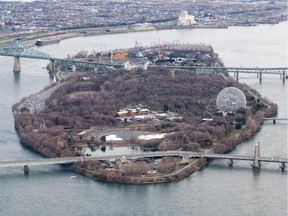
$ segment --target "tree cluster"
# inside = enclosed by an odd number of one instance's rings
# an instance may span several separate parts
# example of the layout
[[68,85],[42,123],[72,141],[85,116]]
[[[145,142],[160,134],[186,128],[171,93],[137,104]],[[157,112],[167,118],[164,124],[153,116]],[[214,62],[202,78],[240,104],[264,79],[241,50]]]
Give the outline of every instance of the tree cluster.
[[[155,69],[126,71],[122,69],[115,70],[109,69],[103,69],[96,72],[91,72],[70,77],[66,82],[61,85],[46,102],[44,112],[31,114],[28,109],[21,112],[15,112],[15,125],[20,135],[22,141],[26,143],[34,149],[49,157],[62,156],[71,156],[75,155],[71,146],[84,142],[76,132],[95,126],[122,126],[115,116],[116,112],[121,109],[136,104],[143,104],[156,111],[173,112],[182,117],[182,120],[170,121],[163,119],[158,122],[146,122],[145,126],[147,130],[169,133],[161,142],[146,143],[147,147],[157,148],[161,150],[180,150],[199,151],[204,148],[215,148],[215,152],[224,152],[244,140],[252,136],[260,127],[263,116],[275,115],[277,111],[277,105],[269,104],[255,96],[255,92],[251,93],[247,86],[239,84],[232,79],[215,74],[195,73],[188,71],[175,71],[175,76],[171,77],[169,71],[162,69]],[[247,98],[247,108],[239,110],[235,113],[224,114],[217,112],[216,103],[216,97],[224,87],[238,87],[244,92]],[[203,121],[203,118],[210,118],[214,121]],[[66,142],[59,144],[58,139],[62,139]]]

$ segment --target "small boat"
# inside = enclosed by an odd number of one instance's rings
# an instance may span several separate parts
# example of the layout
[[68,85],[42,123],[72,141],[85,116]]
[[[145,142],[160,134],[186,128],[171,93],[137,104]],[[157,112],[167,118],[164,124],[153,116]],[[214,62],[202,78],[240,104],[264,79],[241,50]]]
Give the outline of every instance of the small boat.
[[60,41],[60,39],[59,38],[56,38],[52,39],[44,40],[38,39],[35,43],[35,45],[38,46],[42,46],[52,44],[61,42]]

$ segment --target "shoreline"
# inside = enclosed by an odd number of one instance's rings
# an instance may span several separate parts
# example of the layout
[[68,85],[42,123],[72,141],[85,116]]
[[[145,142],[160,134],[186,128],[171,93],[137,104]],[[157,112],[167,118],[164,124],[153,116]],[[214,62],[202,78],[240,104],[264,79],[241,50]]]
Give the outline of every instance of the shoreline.
[[[201,158],[187,165],[183,168],[172,173],[161,176],[156,177],[150,176],[152,177],[146,176],[137,176],[125,177],[125,181],[119,181],[104,179],[98,176],[99,174],[92,171],[87,170],[77,167],[77,164],[72,165],[71,170],[77,173],[90,178],[94,180],[108,183],[129,184],[142,184],[140,185],[155,184],[168,183],[177,182],[185,178],[186,178],[204,167],[209,163],[205,158]],[[184,171],[188,170],[188,172]]]
[[[249,27],[261,25],[273,25],[281,23],[279,22],[273,22],[269,23],[256,23],[252,25],[242,24],[237,25],[217,26],[185,26],[179,27],[175,26],[171,27],[170,26],[164,27],[157,29],[156,28],[150,29],[144,29],[140,30],[132,29],[128,29],[117,30],[117,28],[122,26],[115,26],[115,28],[111,28],[109,32],[107,32],[105,27],[104,26],[105,30],[97,28],[88,29],[75,29],[74,31],[58,35],[60,42],[63,40],[80,37],[100,36],[114,34],[122,34],[140,32],[149,32],[153,31],[170,30],[180,30],[207,29],[227,29],[231,27]],[[47,38],[47,35],[42,36],[38,39]],[[86,34],[80,33],[84,31],[85,31],[87,30],[87,34]],[[288,20],[284,20],[280,22],[284,22]]]
[[63,40],[80,37],[86,37],[102,35],[117,34],[121,34],[139,32],[153,31],[170,30],[177,30],[190,29],[188,30],[197,29],[227,29],[231,27],[251,27],[261,25],[275,25],[288,20],[283,20],[275,22],[255,23],[240,23],[232,25],[206,25],[184,26],[162,26],[161,28],[151,27],[144,29],[134,29],[129,27],[129,25],[125,26],[122,25],[118,26],[113,26],[89,28],[80,28],[63,30],[55,31],[47,33],[41,33],[25,34],[24,32],[21,37],[21,33],[13,33],[2,36],[9,38],[5,40],[0,40],[0,45],[20,39],[25,45],[29,46],[33,46],[38,47],[34,44],[38,39],[42,40],[43,39],[49,40],[53,39],[57,39],[54,43],[44,44],[43,46],[59,43]]

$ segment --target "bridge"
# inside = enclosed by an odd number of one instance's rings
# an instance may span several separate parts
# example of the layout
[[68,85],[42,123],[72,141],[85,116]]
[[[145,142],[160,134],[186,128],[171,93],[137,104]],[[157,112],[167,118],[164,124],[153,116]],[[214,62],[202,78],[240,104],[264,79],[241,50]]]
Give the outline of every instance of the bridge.
[[[14,65],[13,72],[21,72],[20,58],[28,58],[44,60],[50,60],[49,71],[52,72],[58,71],[56,65],[64,65],[70,67],[73,71],[77,67],[92,68],[101,67],[105,67],[122,68],[125,66],[120,64],[106,63],[90,61],[86,61],[71,59],[62,59],[53,57],[48,54],[24,45],[24,44],[16,40],[17,41],[7,43],[7,44],[0,46],[0,56],[14,57]],[[190,70],[194,72],[217,73],[229,72],[233,73],[237,81],[239,80],[239,73],[256,73],[260,81],[262,81],[262,74],[278,74],[282,79],[284,83],[288,76],[287,74],[288,68],[286,67],[262,68],[264,67],[249,68],[247,67],[207,67],[185,66],[164,66],[150,65],[149,68],[168,68],[172,70],[175,69],[181,69]]]
[[273,124],[276,124],[276,121],[288,121],[288,118],[282,118],[273,117],[269,118],[263,118],[264,121],[273,121]]
[[128,159],[155,158],[160,158],[169,156],[174,157],[182,157],[182,161],[188,162],[189,159],[194,159],[205,158],[209,160],[220,159],[225,159],[230,161],[229,165],[233,165],[233,161],[236,160],[253,161],[252,167],[257,168],[261,168],[261,162],[279,163],[282,164],[281,169],[284,170],[288,161],[288,158],[268,157],[260,157],[260,143],[258,142],[255,146],[254,156],[233,155],[223,154],[204,154],[195,152],[185,151],[168,151],[148,152],[129,154],[106,155],[104,156],[72,157],[54,158],[34,159],[30,160],[26,160],[0,161],[0,168],[9,167],[24,167],[25,173],[29,173],[29,166],[42,165],[54,165],[71,164],[79,162],[98,160],[99,161],[111,161],[118,160],[124,157]]
[[83,61],[72,59],[63,59],[52,57],[52,56],[48,54],[32,48],[24,45],[24,44],[19,41],[13,41],[15,42],[10,42],[4,45],[0,46],[0,56],[14,57],[14,66],[13,71],[16,72],[21,72],[20,58],[29,58],[43,60],[48,60],[50,61],[49,70],[52,72],[56,71],[55,65],[58,63],[58,64],[62,64],[70,66],[89,67],[100,67],[98,66],[105,67],[116,67],[114,68],[125,67],[122,65],[97,62]]
[[288,68],[286,67],[275,67],[271,68],[259,67],[207,67],[187,66],[163,66],[151,65],[148,67],[153,68],[168,68],[172,70],[175,69],[190,70],[192,71],[202,73],[200,72],[211,73],[221,73],[225,72],[230,73],[234,73],[234,76],[237,81],[239,81],[239,73],[257,74],[257,78],[258,76],[260,83],[262,80],[262,75],[265,74],[273,74],[280,75],[280,79],[281,77],[284,83],[286,78],[287,79],[288,75],[287,74]]

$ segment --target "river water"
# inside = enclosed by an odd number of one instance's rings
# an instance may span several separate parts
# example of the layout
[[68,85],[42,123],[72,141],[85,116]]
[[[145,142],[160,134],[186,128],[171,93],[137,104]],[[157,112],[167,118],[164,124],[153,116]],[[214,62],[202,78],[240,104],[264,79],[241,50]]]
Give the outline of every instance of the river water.
[[[250,162],[235,162],[234,168],[228,167],[227,161],[214,161],[203,169],[176,183],[152,185],[126,185],[98,182],[77,174],[59,166],[33,167],[29,176],[24,176],[22,168],[0,168],[0,215],[28,215],[135,215],[201,215],[272,216],[287,216],[287,171],[281,171],[278,164],[263,163],[261,171],[252,171]],[[118,48],[133,47],[136,41],[141,45],[146,46],[160,42],[171,43],[178,40],[184,43],[200,43],[211,44],[216,52],[220,54],[226,66],[282,67],[287,66],[287,21],[276,25],[263,25],[255,27],[235,27],[223,29],[170,30],[75,38],[63,41],[58,44],[38,48],[56,57],[65,57],[69,54],[74,54],[81,50],[100,50],[105,51]],[[46,61],[27,59],[21,59],[22,72],[18,75],[12,73],[13,58],[0,57],[0,160],[41,158],[41,156],[20,144],[14,128],[14,121],[10,106],[25,96],[35,93],[51,82],[45,69]],[[280,122],[275,125],[270,122],[265,122],[261,131],[251,139],[239,145],[231,154],[253,155],[254,145],[257,141],[261,141],[261,155],[266,156],[287,157],[287,122]],[[244,75],[240,74],[240,81],[248,84],[279,105],[279,117],[287,117],[287,82],[283,83],[277,75],[264,75],[261,85],[255,75]]]

